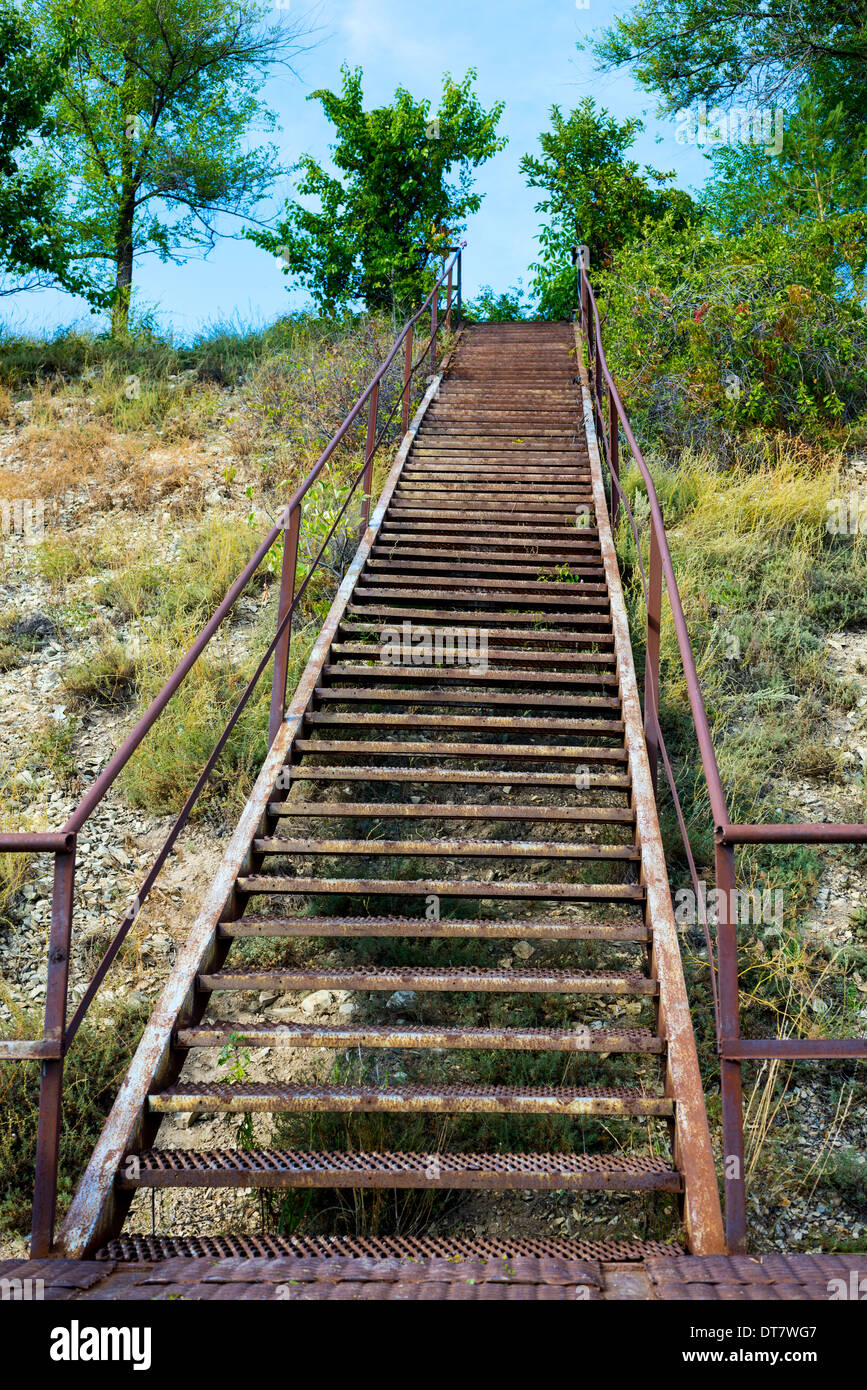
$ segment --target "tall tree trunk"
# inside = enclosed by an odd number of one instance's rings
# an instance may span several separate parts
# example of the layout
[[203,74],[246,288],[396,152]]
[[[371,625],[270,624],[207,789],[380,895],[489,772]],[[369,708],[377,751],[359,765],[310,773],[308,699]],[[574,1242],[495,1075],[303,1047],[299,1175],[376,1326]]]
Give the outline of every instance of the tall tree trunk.
[[116,268],[115,296],[112,313],[112,332],[114,337],[124,337],[128,335],[132,276],[133,250],[134,193],[131,189],[125,195],[120,208],[115,238]]
[[134,242],[133,238],[137,188],[136,169],[137,154],[136,149],[140,134],[140,118],[131,99],[134,70],[129,55],[125,55],[123,112],[123,137],[121,141],[121,172],[120,195],[115,233],[115,252],[116,270],[115,293],[112,314],[112,332],[114,337],[127,337],[129,332],[129,320]]

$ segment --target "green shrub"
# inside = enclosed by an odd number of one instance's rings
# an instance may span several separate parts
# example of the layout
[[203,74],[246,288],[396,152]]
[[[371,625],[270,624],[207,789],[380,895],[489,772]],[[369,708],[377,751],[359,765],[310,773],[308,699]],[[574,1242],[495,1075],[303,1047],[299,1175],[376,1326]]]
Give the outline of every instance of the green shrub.
[[679,229],[669,223],[647,230],[642,239],[619,252],[614,270],[594,276],[603,314],[607,353],[640,438],[661,444],[675,457],[683,448],[713,449],[732,459],[734,437],[750,431],[785,430],[818,439],[839,435],[841,425],[857,419],[867,402],[867,323],[862,305],[848,291],[836,271],[829,228],[804,225],[796,238],[770,225],[753,227],[736,240],[714,235],[702,225]]

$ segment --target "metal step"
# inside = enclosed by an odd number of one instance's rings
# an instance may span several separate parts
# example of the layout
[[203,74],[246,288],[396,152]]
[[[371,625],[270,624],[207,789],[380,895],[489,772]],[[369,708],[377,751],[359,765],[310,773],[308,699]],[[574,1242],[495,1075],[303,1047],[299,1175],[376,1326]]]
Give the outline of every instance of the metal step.
[[[365,569],[365,573],[419,572],[437,575],[442,571],[459,575],[468,574],[480,577],[501,574],[507,577],[520,577],[525,575],[539,580],[543,574],[558,579],[564,562],[560,560],[552,563],[539,562],[534,564],[522,563],[518,558],[490,561],[487,557],[464,563],[444,554],[441,560],[430,554],[416,556],[402,553],[403,559],[380,559],[381,551],[375,550]],[[595,564],[585,557],[581,562],[575,561],[569,565],[569,570],[583,579],[591,579],[595,582],[604,572],[600,564]]]
[[588,549],[599,544],[597,528],[593,525],[575,526],[573,517],[570,524],[551,525],[536,523],[521,517],[510,516],[497,523],[467,519],[433,519],[401,517],[392,511],[389,521],[382,526],[379,537],[384,538],[393,533],[414,537],[431,536],[440,541],[451,538],[452,534],[473,544],[485,542],[479,538],[492,537],[498,545],[513,538],[524,546],[544,543],[563,545],[576,549]]
[[[586,646],[601,650],[613,647],[613,636],[609,631],[600,629],[583,632],[574,628],[570,630],[548,629],[513,628],[497,626],[488,630],[498,643],[514,643],[519,650],[531,650],[529,644],[568,645],[570,650],[580,650]],[[353,622],[347,621],[339,623],[339,631],[342,636],[359,636],[381,634],[384,630],[392,631],[395,625],[382,619],[370,618],[366,621]],[[467,624],[458,623],[449,625],[442,625],[442,632],[466,632]],[[422,630],[429,630],[428,624],[410,623],[408,629],[412,633]],[[507,615],[501,615],[500,620],[504,622],[508,621]]]
[[[606,635],[610,635],[611,621],[609,614],[593,613],[574,614],[560,613],[542,613],[536,610],[518,611],[513,610],[501,613],[484,613],[486,626],[504,624],[514,628],[522,625],[525,632],[539,633],[539,640],[550,640],[551,625],[572,625],[568,636],[585,637],[595,629]],[[394,618],[417,620],[430,623],[431,611],[412,606],[378,606],[374,613],[371,608],[350,603],[346,611],[350,616],[374,623],[379,614],[379,626]],[[445,625],[478,625],[480,616],[477,611],[449,609]],[[538,625],[543,616],[547,625],[543,628]],[[562,638],[558,627],[557,638]]]
[[520,760],[548,761],[559,760],[581,763],[623,763],[627,757],[624,749],[616,747],[576,745],[520,744],[461,742],[444,742],[392,740],[337,740],[329,738],[298,738],[295,742],[296,751],[303,754],[355,754],[444,758]]
[[[555,683],[560,674],[558,668],[565,666],[595,666],[614,667],[616,658],[609,652],[593,652],[531,651],[504,649],[488,646],[482,653],[474,645],[472,649],[474,658],[479,659],[483,657],[489,668],[491,662],[530,663],[543,664],[552,671],[551,684]],[[331,656],[358,656],[367,657],[376,664],[368,673],[379,675],[384,669],[388,672],[405,669],[387,666],[382,662],[381,647],[374,643],[355,643],[335,642],[331,648]],[[509,669],[505,673],[512,679],[518,681],[524,673],[520,670]],[[326,667],[331,672],[342,671],[343,662]],[[410,639],[424,629],[417,628],[405,635]],[[465,674],[467,664],[465,658],[460,664],[460,668]],[[454,643],[452,641],[450,655],[454,654]],[[456,667],[459,663],[452,657]],[[474,662],[470,662],[471,671]]]
[[[356,600],[366,599],[375,603],[385,599],[393,600],[422,599],[429,602],[438,602],[441,608],[457,601],[481,604],[515,605],[520,594],[501,585],[497,588],[483,588],[481,581],[475,589],[462,580],[461,587],[453,590],[444,585],[428,589],[400,583],[396,576],[389,585],[369,587],[364,584],[358,584],[353,592]],[[579,586],[543,585],[524,588],[534,607],[547,606],[581,609],[607,609],[608,601],[604,592],[594,596],[562,592]]]
[[[434,767],[404,767],[326,766],[307,765],[282,768],[281,777],[287,781],[331,782],[338,781],[386,782],[400,784],[434,785],[439,784],[500,785],[508,787],[519,781],[521,787],[558,787],[575,791],[575,773],[553,773],[529,771],[522,768],[519,773],[512,771],[458,769],[450,770]],[[628,776],[621,774],[605,774],[587,772],[585,786],[588,791],[601,788],[627,791],[630,785]]]
[[468,919],[385,916],[345,917],[306,916],[302,917],[268,917],[252,915],[236,920],[219,923],[219,934],[222,939],[315,937],[336,938],[374,938],[506,940],[520,939],[554,941],[649,942],[650,930],[644,923],[606,922],[587,923],[564,920],[510,918]]
[[253,840],[253,852],[264,855],[342,855],[374,858],[382,856],[445,857],[460,859],[474,857],[509,859],[563,859],[589,861],[617,861],[638,862],[640,855],[636,845],[624,845],[539,841],[466,840],[437,838],[433,840],[412,839],[402,840],[299,838],[260,837]]
[[579,688],[568,694],[540,693],[536,691],[515,692],[492,690],[465,691],[454,689],[438,691],[427,691],[420,689],[399,689],[393,685],[360,688],[344,686],[317,686],[314,693],[317,702],[356,703],[386,702],[416,706],[426,703],[444,707],[476,706],[483,708],[492,706],[517,707],[523,710],[544,709],[565,709],[575,712],[586,710],[614,710],[620,712],[621,704],[618,696],[589,695]]
[[655,1241],[613,1240],[600,1241],[589,1237],[578,1238],[518,1237],[513,1239],[457,1238],[449,1235],[420,1237],[393,1236],[283,1235],[254,1233],[192,1234],[171,1236],[130,1231],[109,1242],[97,1252],[95,1259],[123,1262],[158,1262],[171,1259],[325,1259],[339,1271],[346,1259],[413,1260],[446,1259],[453,1268],[455,1261],[505,1259],[520,1273],[522,1260],[632,1262],[655,1256],[675,1258],[686,1253],[680,1244]]
[[587,536],[587,528],[575,529],[555,543],[538,539],[534,536],[501,536],[470,535],[464,530],[430,525],[401,527],[385,518],[380,529],[377,544],[377,551],[396,549],[396,553],[403,553],[405,548],[448,545],[456,555],[468,554],[474,557],[485,558],[490,554],[497,558],[507,553],[517,559],[530,557],[545,560],[553,556],[553,563],[559,564],[571,559],[591,562],[602,558],[598,540]]
[[[454,559],[454,554],[425,547],[403,545],[374,547],[373,558],[367,568],[371,570],[414,570],[425,569],[432,573],[444,568],[457,575],[467,572],[478,574],[518,574],[538,575],[542,573],[557,575],[565,563],[572,572],[582,576],[596,576],[603,573],[601,565],[593,562],[595,557],[586,552],[569,559],[559,556],[539,555],[531,565],[529,555],[511,555],[507,552],[480,555],[474,561],[465,563]],[[393,560],[393,554],[402,558]]]
[[477,819],[481,820],[569,822],[599,824],[613,823],[633,826],[635,813],[629,808],[585,807],[549,807],[538,805],[495,805],[463,803],[349,802],[284,801],[269,804],[269,815],[280,818],[303,817],[335,818],[410,819],[454,820]]
[[468,665],[461,667],[437,666],[433,667],[393,666],[378,661],[367,665],[344,663],[327,663],[323,669],[324,675],[331,680],[374,680],[460,682],[466,687],[502,684],[512,686],[535,685],[557,689],[572,685],[594,688],[619,688],[619,680],[613,661],[602,657],[598,663],[612,666],[610,671],[576,672],[541,672],[517,668],[484,670]]
[[[400,505],[417,498],[432,503],[441,502],[447,510],[453,507],[461,509],[467,501],[472,507],[494,512],[511,511],[515,505],[515,483],[502,480],[497,470],[491,470],[483,493],[477,486],[478,474],[469,473],[467,477],[461,477],[463,470],[436,465],[419,467],[404,472],[401,481],[395,488],[394,497]],[[580,498],[592,504],[593,497],[592,484],[589,473],[582,477],[575,469],[576,476],[563,479],[558,472],[546,478],[544,509],[548,511],[558,512]]]
[[637,972],[593,971],[588,970],[457,967],[446,968],[381,966],[340,969],[333,968],[279,969],[234,971],[228,970],[199,974],[198,987],[205,991],[263,991],[273,989],[284,991],[318,990],[517,993],[536,993],[653,996],[657,993],[657,981]]
[[152,1114],[207,1113],[387,1113],[482,1114],[671,1117],[675,1111],[672,1099],[628,1088],[583,1087],[453,1086],[432,1087],[419,1085],[294,1085],[270,1083],[202,1083],[178,1083],[148,1098]]
[[365,714],[356,709],[325,713],[315,712],[304,715],[304,727],[319,728],[347,727],[352,728],[449,728],[467,729],[479,733],[494,729],[522,737],[526,734],[607,734],[612,738],[621,737],[625,727],[621,719],[511,719],[507,716],[475,716],[471,714]]
[[460,1027],[393,1023],[388,1025],[360,1024],[330,1025],[292,1022],[240,1024],[236,1021],[216,1021],[178,1029],[175,1042],[179,1048],[223,1047],[233,1038],[241,1038],[245,1045],[261,1047],[305,1047],[343,1050],[349,1048],[424,1049],[582,1053],[612,1053],[660,1054],[664,1051],[664,1041],[648,1030],[640,1028],[600,1028],[578,1025],[571,1029],[553,1028]]
[[682,1187],[681,1175],[663,1158],[648,1156],[561,1153],[467,1154],[432,1151],[418,1153],[275,1150],[250,1151],[165,1149],[127,1156],[117,1179],[121,1187],[329,1188],[514,1189],[545,1191],[574,1190],[650,1190],[678,1193]]
[[609,884],[512,882],[454,879],[436,880],[315,878],[311,877],[281,877],[258,874],[238,877],[237,888],[247,895],[312,894],[331,894],[353,896],[413,897],[423,899],[433,896],[444,898],[455,897],[570,901],[577,902],[639,902],[644,900],[644,889],[641,885],[624,883]]

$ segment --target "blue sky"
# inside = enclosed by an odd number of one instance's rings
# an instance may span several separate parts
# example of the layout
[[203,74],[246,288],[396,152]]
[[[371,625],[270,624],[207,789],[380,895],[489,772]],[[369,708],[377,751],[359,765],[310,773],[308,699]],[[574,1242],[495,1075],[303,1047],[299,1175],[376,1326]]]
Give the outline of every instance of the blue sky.
[[[655,118],[655,98],[639,89],[627,73],[597,73],[591,56],[576,49],[576,42],[630,8],[627,0],[592,0],[580,10],[573,0],[365,0],[321,0],[317,18],[321,31],[319,44],[297,61],[298,78],[282,71],[270,80],[264,94],[283,128],[275,135],[286,166],[306,151],[325,161],[332,133],[318,103],[305,100],[317,88],[338,86],[340,63],[363,67],[366,105],[386,104],[398,83],[436,104],[444,70],[460,78],[470,66],[478,70],[477,90],[483,103],[507,102],[500,130],[510,138],[507,148],[479,171],[478,186],[485,196],[480,212],[469,221],[464,267],[464,289],[470,298],[486,282],[500,292],[516,282],[534,258],[537,192],[526,188],[517,168],[521,154],[537,149],[538,134],[547,127],[547,112],[555,102],[567,110],[589,94],[619,118],[642,115],[647,127],[632,151],[633,158],[658,168],[677,170],[680,187],[698,187],[706,177],[707,163],[698,148],[675,142],[675,121]],[[232,319],[259,324],[305,302],[302,293],[289,293],[279,262],[245,241],[224,241],[207,257],[173,267],[148,257],[138,264],[135,280],[139,303],[156,308],[161,322],[183,339],[214,322]],[[43,331],[90,318],[85,304],[69,295],[48,291],[4,300],[0,312],[6,325]],[[292,182],[285,178],[277,185],[271,209],[282,206]],[[274,0],[284,8],[291,2],[291,20],[303,13],[303,0]]]

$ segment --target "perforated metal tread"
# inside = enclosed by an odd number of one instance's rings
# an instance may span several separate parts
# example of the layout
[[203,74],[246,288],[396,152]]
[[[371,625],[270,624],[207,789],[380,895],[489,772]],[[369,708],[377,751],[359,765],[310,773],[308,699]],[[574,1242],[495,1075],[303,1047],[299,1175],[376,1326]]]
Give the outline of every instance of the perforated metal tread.
[[448,1086],[294,1085],[275,1083],[197,1083],[179,1083],[149,1097],[150,1110],[155,1113],[207,1113],[219,1111],[241,1113],[373,1112],[478,1113],[672,1116],[675,1105],[671,1099],[629,1088],[591,1086],[585,1087]]
[[529,1028],[437,1027],[433,1025],[380,1025],[370,1024],[324,1025],[300,1023],[254,1023],[241,1025],[233,1021],[218,1021],[177,1030],[177,1047],[222,1047],[234,1037],[249,1045],[342,1048],[362,1047],[379,1048],[426,1048],[530,1051],[660,1053],[664,1050],[664,1041],[646,1029],[597,1028],[583,1025],[569,1029]]
[[263,917],[252,914],[239,920],[221,923],[218,931],[222,938],[265,937],[442,937],[496,939],[540,938],[550,940],[648,941],[651,933],[644,923],[586,923],[563,920],[511,918],[469,919],[445,918],[430,920],[425,918],[396,916],[294,917]]
[[397,1236],[364,1237],[327,1235],[315,1236],[287,1236],[242,1234],[171,1236],[132,1232],[111,1241],[98,1251],[95,1259],[125,1262],[156,1261],[178,1258],[250,1259],[291,1257],[304,1258],[347,1258],[456,1259],[522,1257],[571,1261],[638,1261],[651,1256],[676,1257],[684,1253],[677,1243],[625,1241],[598,1241],[582,1238],[544,1239],[535,1238],[493,1239],[434,1236],[412,1238]]
[[578,883],[518,881],[489,881],[477,879],[372,879],[271,876],[261,874],[239,877],[237,884],[239,891],[250,896],[286,894],[409,897],[423,901],[431,895],[446,899],[454,897],[547,900],[585,902],[643,902],[645,894],[644,886],[634,883]]
[[524,969],[516,967],[492,969],[470,966],[441,969],[430,967],[382,967],[363,968],[280,969],[261,971],[223,971],[199,975],[199,987],[208,991],[250,991],[274,989],[293,991],[326,989],[360,991],[379,991],[537,993],[561,993],[652,996],[656,993],[656,981],[638,972]]
[[275,1150],[212,1150],[162,1149],[128,1157],[118,1177],[120,1187],[314,1187],[456,1189],[591,1190],[626,1191],[640,1189],[679,1193],[682,1189],[682,1176],[666,1159],[652,1156],[561,1153],[469,1154],[434,1151],[418,1153]]

